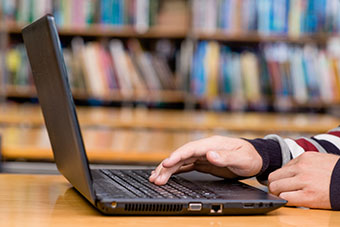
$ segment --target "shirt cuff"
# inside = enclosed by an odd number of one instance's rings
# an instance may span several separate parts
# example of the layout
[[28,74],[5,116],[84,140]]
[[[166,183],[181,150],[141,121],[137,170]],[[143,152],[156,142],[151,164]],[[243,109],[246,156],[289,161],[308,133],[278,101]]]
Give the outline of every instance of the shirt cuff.
[[261,157],[262,157],[263,163],[262,167],[260,171],[256,176],[259,181],[263,182],[267,180],[270,173],[281,167],[282,163],[282,157],[280,143],[272,139],[255,139],[253,140],[246,140],[249,142],[253,145]]
[[334,168],[332,173],[330,187],[330,200],[331,206],[333,210],[340,210],[340,159],[339,159]]

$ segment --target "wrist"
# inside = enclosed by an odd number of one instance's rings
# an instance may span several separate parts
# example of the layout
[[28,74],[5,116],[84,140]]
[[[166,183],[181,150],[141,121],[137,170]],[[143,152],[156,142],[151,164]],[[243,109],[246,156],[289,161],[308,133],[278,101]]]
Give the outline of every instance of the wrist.
[[267,180],[269,174],[277,169],[281,167],[282,163],[281,147],[277,141],[270,139],[257,139],[249,140],[245,139],[250,143],[251,143],[262,159],[262,167],[258,174],[256,175],[259,181],[263,181]]
[[340,183],[340,159],[339,159],[336,164],[333,170],[331,178],[330,187],[330,198],[331,208],[334,210],[340,210],[340,189],[339,191]]

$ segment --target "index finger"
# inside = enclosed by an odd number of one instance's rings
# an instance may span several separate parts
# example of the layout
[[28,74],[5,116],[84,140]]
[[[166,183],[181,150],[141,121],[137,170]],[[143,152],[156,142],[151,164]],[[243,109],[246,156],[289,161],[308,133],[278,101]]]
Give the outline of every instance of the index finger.
[[178,163],[172,167],[171,168],[167,168],[163,167],[162,163],[157,167],[154,173],[149,177],[149,181],[159,185],[167,184],[166,183],[171,176],[173,174],[179,170],[183,165],[191,164],[195,162],[196,160],[196,158],[189,158],[188,160],[182,161]]
[[163,167],[168,168],[170,168],[174,166],[178,163],[182,161],[184,161],[190,158],[198,158],[203,156],[207,153],[208,149],[208,148],[205,144],[209,138],[205,139],[203,139],[196,141],[187,143],[176,150],[166,159],[162,162]]

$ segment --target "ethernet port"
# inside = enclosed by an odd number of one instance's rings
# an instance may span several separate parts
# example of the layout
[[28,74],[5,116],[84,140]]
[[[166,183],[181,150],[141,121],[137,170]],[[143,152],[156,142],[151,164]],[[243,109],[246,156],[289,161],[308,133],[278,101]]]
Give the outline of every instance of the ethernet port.
[[221,204],[212,204],[211,207],[210,213],[222,213],[223,205]]

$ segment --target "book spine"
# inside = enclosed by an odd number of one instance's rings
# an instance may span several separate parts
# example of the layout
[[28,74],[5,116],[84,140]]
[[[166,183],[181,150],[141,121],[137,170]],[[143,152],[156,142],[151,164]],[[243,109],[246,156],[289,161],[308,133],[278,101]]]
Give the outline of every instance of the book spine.
[[149,28],[149,14],[150,0],[137,0],[136,3],[136,12],[135,10],[136,18],[136,22],[135,27],[138,32],[143,33]]

